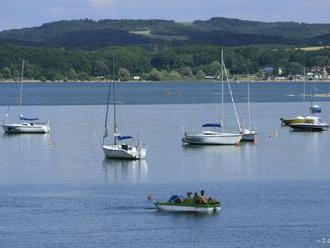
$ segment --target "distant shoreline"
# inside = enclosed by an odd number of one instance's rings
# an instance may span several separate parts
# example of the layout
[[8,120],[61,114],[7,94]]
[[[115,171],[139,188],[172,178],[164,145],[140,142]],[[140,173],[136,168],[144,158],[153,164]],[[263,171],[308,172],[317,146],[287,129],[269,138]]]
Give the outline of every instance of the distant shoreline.
[[[221,81],[217,80],[194,80],[191,79],[187,80],[172,80],[150,81],[145,80],[137,81],[133,80],[127,81],[121,81],[117,83],[149,83],[153,84],[154,83],[193,83],[191,84],[198,83],[218,83]],[[34,80],[23,80],[24,83],[73,83],[71,84],[80,83],[108,83],[111,81],[101,80],[86,80],[68,81],[58,80],[54,81],[46,80],[48,81]],[[292,80],[294,81],[286,80],[250,80],[251,83],[302,83],[305,81],[297,80]],[[304,82],[330,83],[330,79],[326,79],[328,80],[307,80]],[[0,84],[3,83],[17,83],[21,81],[13,80],[0,80]],[[246,80],[230,80],[230,82],[237,83],[243,83],[248,81]]]

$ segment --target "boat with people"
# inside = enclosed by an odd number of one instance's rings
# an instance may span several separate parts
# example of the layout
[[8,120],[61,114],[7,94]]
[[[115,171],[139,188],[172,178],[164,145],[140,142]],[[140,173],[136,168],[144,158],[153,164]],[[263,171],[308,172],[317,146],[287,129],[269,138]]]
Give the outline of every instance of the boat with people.
[[44,134],[50,132],[49,121],[41,122],[40,123],[39,118],[30,118],[23,116],[22,111],[22,106],[23,88],[24,70],[25,62],[23,59],[21,73],[20,86],[19,107],[19,120],[18,122],[10,123],[6,123],[6,121],[8,117],[9,107],[8,109],[2,124],[2,127],[5,133],[10,134],[21,134],[25,133],[34,134]]
[[289,127],[294,131],[317,131],[315,132],[328,131],[329,129],[329,125],[323,121],[322,121],[320,117],[314,116],[307,116],[304,121],[305,122],[293,123],[289,124]]
[[188,192],[186,197],[178,195],[172,195],[168,201],[158,201],[154,203],[155,206],[158,210],[170,212],[183,212],[206,213],[215,213],[221,211],[220,202],[215,199],[210,197],[208,198],[204,195],[204,191],[202,190],[200,195],[196,193],[192,198],[192,193]]
[[[107,102],[106,114],[104,126],[104,132],[102,144],[102,147],[105,157],[109,159],[124,159],[137,160],[145,158],[147,152],[147,148],[142,145],[139,138],[135,140],[133,136],[123,135],[118,132],[118,127],[116,114],[117,114],[116,92],[116,88],[115,81],[116,79],[114,67],[114,60],[113,62],[113,78],[112,83],[109,83]],[[108,131],[108,121],[110,100],[111,92],[112,88],[113,98],[113,143],[107,143],[106,140],[109,136]]]
[[[202,126],[204,130],[200,132],[189,132],[186,130],[184,130],[182,140],[183,144],[200,145],[238,145],[240,142],[243,135],[240,132],[240,123],[239,121],[235,103],[228,76],[223,57],[223,50],[221,53],[221,98],[221,119],[220,123],[211,123],[203,124]],[[232,105],[234,110],[237,123],[239,131],[237,132],[225,132],[224,129],[224,74],[226,77],[226,79],[231,98]]]

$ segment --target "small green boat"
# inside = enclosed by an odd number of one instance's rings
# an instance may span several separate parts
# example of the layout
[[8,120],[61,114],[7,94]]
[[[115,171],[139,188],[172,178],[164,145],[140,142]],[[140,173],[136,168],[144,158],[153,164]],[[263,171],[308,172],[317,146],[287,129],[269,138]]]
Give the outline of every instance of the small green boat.
[[207,213],[213,213],[221,211],[220,202],[214,201],[208,201],[208,203],[197,203],[192,199],[185,200],[184,202],[178,202],[175,200],[179,198],[177,195],[171,197],[169,201],[162,202],[160,201],[154,203],[157,209],[164,211],[173,212],[186,212]]

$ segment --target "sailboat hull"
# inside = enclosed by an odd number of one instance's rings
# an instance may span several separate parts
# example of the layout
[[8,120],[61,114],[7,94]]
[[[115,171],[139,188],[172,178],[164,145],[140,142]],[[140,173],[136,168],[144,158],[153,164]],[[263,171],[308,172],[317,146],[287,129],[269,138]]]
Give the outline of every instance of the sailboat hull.
[[242,135],[241,134],[221,133],[214,133],[210,135],[203,133],[199,133],[201,134],[195,134],[190,135],[188,134],[186,135],[182,138],[182,142],[187,144],[206,145],[235,145],[239,144],[242,137]]
[[145,158],[146,154],[146,148],[139,148],[136,146],[131,146],[113,145],[103,145],[103,150],[106,158],[111,159],[120,159],[137,160]]
[[44,134],[49,132],[50,130],[48,123],[15,123],[13,124],[2,124],[2,127],[5,133],[12,134],[30,133],[33,134],[33,133],[40,134]]
[[242,132],[242,136],[241,141],[248,142],[254,142],[256,139],[256,132],[252,130],[245,130]]

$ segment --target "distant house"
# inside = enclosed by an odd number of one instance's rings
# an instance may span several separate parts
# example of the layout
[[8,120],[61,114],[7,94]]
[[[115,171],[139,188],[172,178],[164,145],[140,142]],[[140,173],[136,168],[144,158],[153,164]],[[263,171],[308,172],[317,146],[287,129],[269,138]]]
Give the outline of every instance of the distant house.
[[141,79],[141,77],[139,76],[134,76],[133,79],[135,81],[140,81]]

